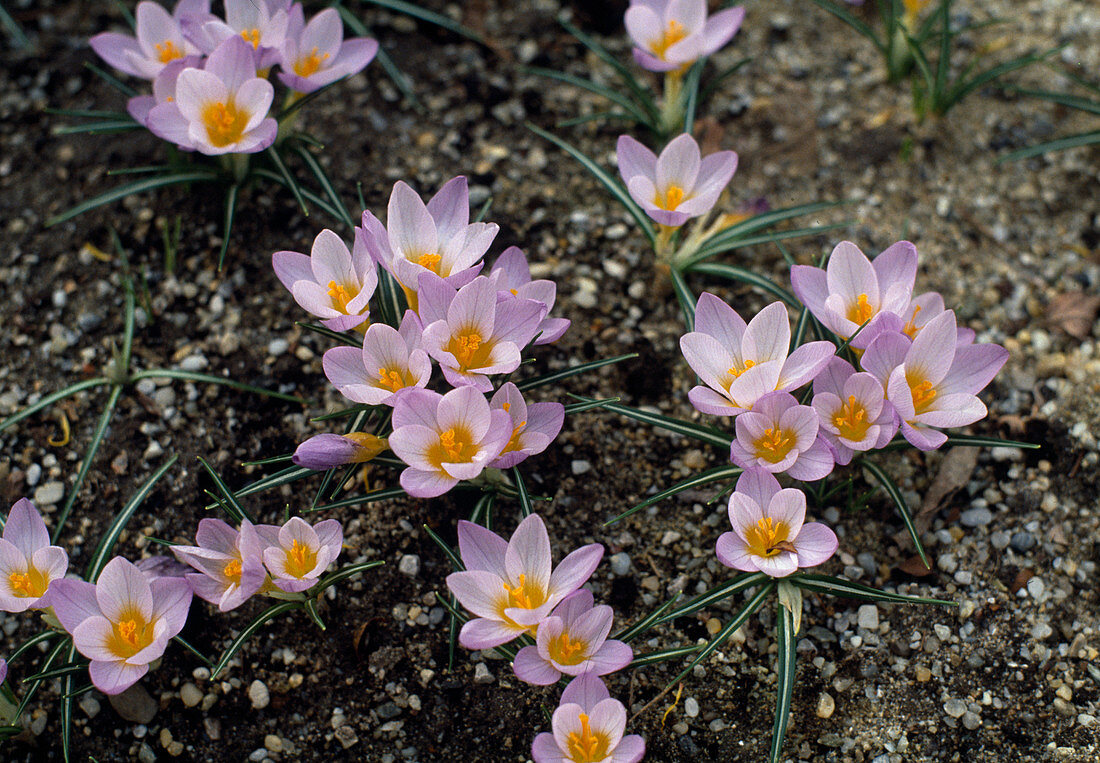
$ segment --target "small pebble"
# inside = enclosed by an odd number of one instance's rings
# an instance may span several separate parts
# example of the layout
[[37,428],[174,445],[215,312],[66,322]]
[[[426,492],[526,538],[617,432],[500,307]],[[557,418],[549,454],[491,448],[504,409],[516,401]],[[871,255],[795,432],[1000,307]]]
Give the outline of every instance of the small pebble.
[[691,718],[697,717],[699,713],[699,706],[697,701],[694,697],[690,697],[685,700],[684,710],[686,715]]
[[412,554],[406,554],[401,557],[398,566],[398,570],[403,574],[413,577],[418,576],[420,569],[420,559],[418,555]]
[[571,463],[571,470],[573,475],[577,476],[585,474],[591,470],[591,465],[589,461],[585,460],[573,460]]
[[270,696],[268,688],[265,683],[259,680],[254,680],[250,685],[248,691],[249,698],[254,709],[262,709],[268,706],[270,702]]
[[272,734],[267,734],[264,739],[264,746],[269,752],[278,753],[282,751],[284,747],[283,741],[278,735]]
[[961,700],[952,698],[946,701],[943,706],[944,710],[948,716],[955,718],[961,718],[967,711],[966,703]]
[[1030,532],[1023,531],[1012,534],[1010,543],[1013,550],[1023,553],[1029,550],[1036,545],[1036,539]]
[[58,481],[50,481],[35,490],[33,499],[33,503],[37,506],[50,506],[58,503],[62,498],[64,494],[64,484]]
[[961,524],[967,527],[980,527],[990,524],[993,518],[992,512],[987,507],[978,507],[962,512],[960,519]]
[[962,715],[962,723],[965,728],[969,730],[974,730],[981,726],[981,718],[978,714],[968,711]]
[[187,707],[195,707],[202,701],[203,695],[202,691],[197,688],[194,683],[188,682],[183,685],[180,690],[180,697],[183,703]]
[[824,719],[830,718],[833,714],[835,710],[835,701],[830,694],[823,692],[819,694],[816,711],[817,716]]
[[857,611],[857,623],[859,627],[868,630],[877,630],[879,626],[879,613],[876,604],[866,604],[859,607]]
[[610,557],[610,562],[612,573],[617,576],[624,576],[629,573],[631,566],[631,559],[629,555],[624,552],[619,552]]
[[495,679],[484,662],[478,662],[475,667],[475,671],[474,682],[477,684],[489,684],[493,683]]

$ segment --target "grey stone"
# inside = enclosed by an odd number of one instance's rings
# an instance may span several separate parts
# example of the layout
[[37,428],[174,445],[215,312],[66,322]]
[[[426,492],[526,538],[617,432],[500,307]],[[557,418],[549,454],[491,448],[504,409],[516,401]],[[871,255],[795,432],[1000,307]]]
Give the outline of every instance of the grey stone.
[[270,702],[270,696],[268,688],[265,683],[259,680],[254,680],[250,685],[248,691],[249,698],[254,709],[262,709],[268,706]]
[[857,623],[859,627],[869,630],[877,630],[879,626],[879,613],[876,604],[866,604],[859,607],[857,611]]
[[945,701],[943,706],[946,714],[953,718],[961,718],[967,711],[966,703],[961,700],[953,698]]
[[619,552],[610,557],[610,562],[612,573],[617,576],[623,576],[629,573],[631,566],[631,559],[629,555],[624,552]]
[[109,701],[120,717],[129,722],[141,724],[148,724],[154,717],[158,708],[158,704],[144,687],[139,683],[134,685],[117,695],[109,695]]
[[1029,550],[1036,545],[1036,539],[1032,534],[1026,531],[1020,531],[1012,534],[1010,543],[1013,550],[1023,553]]
[[976,507],[963,512],[960,517],[961,524],[968,527],[981,527],[990,524],[993,518],[992,512],[987,507]]
[[401,557],[398,566],[398,570],[403,574],[413,577],[418,576],[420,569],[420,559],[418,555],[412,554],[406,554]]
[[64,494],[64,486],[62,482],[58,481],[50,481],[35,490],[34,494],[33,501],[36,506],[48,506],[56,504],[61,500]]

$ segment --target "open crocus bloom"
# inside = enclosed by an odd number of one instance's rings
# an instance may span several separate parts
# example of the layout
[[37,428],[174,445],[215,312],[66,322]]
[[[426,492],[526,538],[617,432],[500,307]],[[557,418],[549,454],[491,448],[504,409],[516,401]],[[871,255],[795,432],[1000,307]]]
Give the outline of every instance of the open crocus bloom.
[[691,404],[701,412],[716,415],[737,415],[751,408],[762,395],[778,390],[793,391],[812,380],[826,365],[836,348],[831,342],[817,341],[801,345],[788,357],[791,334],[788,313],[782,301],[769,304],[747,324],[733,309],[713,294],[703,292],[698,299],[695,317],[695,331],[683,336],[679,342],[685,359],[706,386],[696,386],[688,393]]
[[902,333],[884,332],[869,346],[861,361],[862,366],[884,385],[887,399],[897,411],[902,436],[920,450],[934,450],[946,442],[946,435],[937,428],[965,426],[983,418],[988,411],[977,395],[993,378],[1008,360],[1008,350],[996,344],[960,343],[954,311],[948,310],[927,323],[912,342]]
[[175,86],[175,102],[158,103],[149,111],[146,124],[153,133],[167,140],[178,142],[176,136],[187,135],[187,144],[179,143],[183,148],[192,148],[204,154],[253,153],[264,150],[274,142],[278,128],[276,120],[267,116],[274,96],[274,89],[269,81],[257,76],[251,46],[238,37],[230,37],[209,55],[203,69],[185,68],[179,73]]
[[291,6],[286,37],[281,51],[279,79],[296,92],[309,93],[362,70],[375,57],[379,46],[377,40],[366,38],[343,39],[343,25],[338,11],[334,8],[328,8],[315,15],[306,25],[301,4]]
[[774,577],[784,577],[801,568],[819,565],[831,557],[837,549],[838,541],[832,530],[820,523],[805,523],[806,499],[802,491],[791,488],[782,489],[774,476],[764,470],[754,469],[742,473],[730,498],[728,512],[733,531],[722,534],[717,542],[716,555],[721,563],[732,568],[749,572],[759,571]]
[[342,395],[355,402],[371,405],[394,405],[399,394],[408,389],[425,387],[431,375],[431,362],[427,353],[421,348],[422,332],[417,315],[407,310],[398,330],[381,323],[372,324],[366,331],[362,348],[338,347],[328,350],[323,356],[323,366],[326,376]]
[[0,537],[0,610],[15,613],[31,609],[40,609],[50,606],[51,583],[64,577],[68,566],[68,556],[61,547],[50,545],[49,533],[42,518],[30,500],[22,498],[12,506]]
[[659,157],[638,141],[626,135],[620,136],[617,146],[619,171],[631,196],[653,220],[664,226],[679,227],[690,219],[705,214],[714,206],[724,188],[730,181],[737,167],[738,157],[734,151],[720,151],[702,158],[698,144],[690,134],[683,133],[668,143]]
[[590,672],[596,675],[605,675],[624,668],[633,658],[633,650],[624,642],[607,639],[613,620],[612,607],[605,605],[594,606],[593,594],[584,588],[566,597],[538,627],[536,636],[537,646],[526,646],[519,651],[514,662],[515,673],[521,680],[534,685],[549,685],[555,682],[564,674],[575,676]]
[[476,617],[462,626],[459,641],[467,649],[486,649],[506,643],[526,632],[534,635],[538,626],[564,598],[578,589],[592,575],[604,552],[601,544],[590,544],[572,552],[554,569],[552,565],[550,542],[544,523],[537,514],[531,514],[521,522],[509,541],[474,523],[460,521],[458,527],[459,550],[465,569],[447,576],[447,586],[462,605]]
[[444,395],[425,389],[412,389],[399,396],[394,408],[392,418],[393,431],[388,440],[391,450],[409,466],[400,475],[400,484],[410,495],[421,498],[436,497],[453,488],[459,481],[472,479],[482,472],[489,462],[498,456],[510,439],[513,427],[508,413],[502,409],[491,410],[482,393],[469,386],[452,390]]
[[814,397],[811,404],[820,419],[820,433],[832,447],[836,463],[842,465],[850,463],[854,452],[881,448],[890,442],[897,430],[897,418],[893,406],[885,400],[885,393],[881,383],[870,373],[856,371],[847,361],[834,356],[821,374],[813,382]]
[[324,433],[313,436],[299,445],[292,457],[292,462],[301,467],[316,470],[325,470],[347,464],[368,462],[387,449],[388,445],[385,439],[366,432],[352,432],[346,434]]
[[322,521],[312,527],[300,517],[293,517],[281,527],[269,525],[257,525],[256,529],[261,541],[266,547],[263,552],[263,561],[271,575],[273,584],[282,591],[293,593],[301,592],[313,586],[328,567],[339,556],[343,539],[342,528],[338,520],[332,519]]
[[[127,111],[134,120],[148,127],[149,114],[154,106],[171,103],[176,99],[176,85],[180,72],[189,67],[202,68],[196,58],[186,58],[173,61],[165,66],[153,81],[153,95],[140,95],[130,98],[127,102]],[[170,137],[165,135],[157,136],[171,141],[184,150],[192,150],[192,145],[185,128]],[[176,121],[176,125],[182,124]]]
[[377,286],[377,271],[358,237],[350,253],[340,237],[332,230],[324,229],[315,238],[310,255],[289,251],[280,251],[272,254],[272,264],[277,276],[302,308],[321,318],[326,327],[339,331],[358,327],[369,320],[369,301]]
[[786,472],[795,479],[810,481],[820,479],[833,471],[834,460],[829,446],[818,437],[819,423],[816,412],[809,406],[799,405],[795,398],[787,392],[772,392],[760,398],[751,410],[737,417],[735,424],[737,438],[731,443],[731,461],[744,469],[759,468],[772,473]]
[[231,37],[238,37],[247,43],[252,53],[256,68],[266,70],[279,61],[289,22],[288,10],[262,0],[225,0],[225,21],[209,13],[205,18],[191,18],[185,24],[185,28],[198,45],[206,52],[211,52]]
[[192,588],[188,581],[179,577],[159,577],[150,581],[135,565],[120,557],[114,557],[104,568],[95,584],[73,579],[56,580],[51,603],[58,620],[72,636],[74,645],[81,654],[90,659],[89,673],[94,686],[107,694],[118,694],[137,682],[148,670],[149,664],[161,656],[169,640],[181,631],[185,623],[192,598]]
[[493,467],[501,469],[513,467],[530,456],[544,451],[560,432],[564,421],[564,407],[561,403],[547,402],[527,404],[515,384],[506,381],[490,400],[490,408],[504,410],[510,416],[512,427],[511,437],[498,457],[489,464]]
[[196,595],[218,607],[221,612],[229,611],[239,606],[260,590],[267,578],[262,556],[263,549],[255,528],[251,522],[244,520],[239,531],[223,521],[205,517],[199,523],[195,536],[196,546],[173,546],[172,550],[178,559],[196,569],[199,573],[189,573],[186,577]]
[[745,12],[741,7],[727,9],[708,17],[706,0],[633,0],[624,18],[627,31],[635,45],[633,53],[638,64],[649,71],[662,72],[684,69],[700,58],[710,55],[726,44],[740,28]]
[[[545,305],[547,314],[553,309],[556,297],[556,284],[552,281],[544,279],[532,280],[529,267],[524,253],[517,247],[513,246],[505,250],[495,262],[490,272],[490,277],[495,279],[498,291],[498,300],[523,299],[535,300]],[[567,319],[546,317],[540,322],[534,343],[538,345],[551,343],[560,338],[572,323]]]
[[562,693],[561,702],[552,717],[552,733],[544,732],[536,736],[532,746],[532,757],[536,763],[637,763],[645,754],[644,740],[638,735],[623,735],[627,719],[625,707],[611,696],[601,680],[591,672],[573,679]]
[[154,79],[166,65],[174,61],[191,57],[197,62],[201,52],[185,35],[181,25],[182,19],[209,14],[210,0],[180,0],[171,16],[159,3],[148,0],[144,0],[137,5],[135,13],[135,37],[123,34],[108,32],[95,35],[88,41],[96,54],[115,69],[148,80]]

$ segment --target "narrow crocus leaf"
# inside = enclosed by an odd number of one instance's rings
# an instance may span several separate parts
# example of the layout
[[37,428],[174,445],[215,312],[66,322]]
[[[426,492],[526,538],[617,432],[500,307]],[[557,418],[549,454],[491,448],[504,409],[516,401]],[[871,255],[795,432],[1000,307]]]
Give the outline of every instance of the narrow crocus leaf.
[[177,634],[173,639],[187,650],[197,657],[209,668],[213,667],[214,663],[201,652],[201,651]]
[[341,508],[407,496],[406,490],[398,486],[398,487],[381,488],[368,493],[349,497],[335,501],[309,509],[304,513],[309,513]]
[[[675,433],[710,444],[728,451],[732,439],[731,435],[724,433],[717,429],[619,404],[608,404],[603,406],[605,410]],[[575,395],[570,396],[585,402],[591,402],[590,399]]]
[[616,397],[612,398],[596,400],[585,403],[573,403],[565,406],[565,415],[575,414],[603,407],[608,404],[619,402],[621,398]]
[[797,629],[794,615],[781,602],[777,608],[776,632],[777,646],[777,698],[771,747],[769,757],[770,763],[779,763],[784,740],[789,721],[795,679],[796,661],[796,639]]
[[769,581],[769,576],[761,572],[740,574],[733,579],[713,588],[708,591],[693,598],[674,610],[665,614],[658,620],[658,624],[671,621],[678,618],[688,616],[749,589]]
[[722,465],[702,472],[661,491],[649,497],[639,504],[631,508],[612,519],[605,522],[603,526],[609,526],[647,507],[686,490],[693,489],[718,481],[731,480],[740,475],[743,470],[739,467],[731,465]]
[[[558,371],[524,380],[516,383],[517,388],[521,391],[525,391],[539,387],[555,384],[565,379],[602,367],[638,357],[638,353],[630,353],[577,365]],[[585,399],[585,403],[595,403],[595,400]]]
[[652,130],[655,129],[655,124],[646,113],[643,107],[636,103],[632,98],[618,90],[586,78],[573,75],[557,70],[540,67],[523,67],[526,73],[551,79],[578,87],[603,97],[625,110],[632,119]]
[[641,620],[610,638],[628,643],[641,636],[650,629],[660,622],[661,618],[679,599],[681,595],[678,591],[674,596],[658,608]]
[[[1012,440],[1008,440],[995,437],[976,435],[955,434],[948,437],[941,449],[953,446],[978,447],[1005,447],[1032,450],[1042,449],[1042,444]],[[882,450],[897,450],[913,447],[905,440],[900,438],[887,444]]]
[[131,378],[131,382],[146,378],[169,378],[201,383],[213,384],[237,390],[304,405],[310,402],[301,398],[272,390],[242,383],[227,378],[194,372],[172,369],[151,369],[134,374]]
[[347,565],[328,574],[320,579],[315,588],[316,592],[319,593],[334,585],[350,578],[354,576],[384,564],[384,560],[371,560],[371,561]]
[[305,146],[298,144],[293,148],[317,180],[322,190],[330,201],[333,208],[339,212],[343,213],[342,221],[350,228],[355,228],[355,222],[348,212],[346,206],[333,185],[327,173],[314,155]]
[[866,459],[857,459],[856,464],[862,467],[876,479],[886,492],[897,508],[914,543],[916,549],[925,567],[931,569],[930,563],[921,543],[912,515],[899,488],[885,471],[876,464]]
[[747,269],[721,263],[711,263],[701,262],[684,268],[684,272],[696,273],[719,278],[752,286],[777,297],[792,307],[800,308],[801,304],[793,294],[775,284],[767,278]]
[[562,27],[614,70],[630,90],[637,102],[642,105],[645,109],[649,118],[646,122],[656,125],[659,121],[660,117],[659,111],[651,95],[635,75],[633,70],[608,51],[594,39],[564,19],[558,19]]
[[856,600],[951,606],[958,606],[958,602],[932,598],[909,596],[882,590],[832,576],[813,573],[799,573],[791,578],[791,582],[805,590]]
[[110,384],[110,380],[105,377],[98,377],[76,383],[42,398],[33,404],[11,416],[0,423],[0,432],[59,401],[83,391],[92,389]]
[[695,317],[695,308],[697,299],[684,279],[683,273],[676,267],[670,268],[670,274],[674,291],[681,308],[687,332],[694,331]]
[[216,487],[222,498],[229,514],[238,524],[245,519],[253,523],[257,520],[240,504],[235,495],[228,487],[220,476],[206,460],[201,455],[198,459],[205,470],[214,482]]
[[365,0],[370,4],[394,11],[431,23],[482,45],[487,45],[486,40],[478,33],[466,27],[447,16],[424,8],[419,5],[403,0]]
[[77,496],[92,465],[105,436],[123,387],[115,384],[112,388],[96,426],[73,484],[55,520],[53,532],[51,537],[55,541],[59,538]]
[[[73,708],[75,696],[73,692],[73,684],[74,678],[72,673],[65,676],[62,686],[61,707],[62,737],[62,749],[63,759],[66,763],[70,760],[71,744],[71,733],[73,722]],[[77,656],[75,644],[70,643],[67,659],[71,661]],[[82,670],[86,670],[87,666],[82,662],[78,667]]]
[[88,211],[128,196],[168,186],[196,182],[207,182],[215,180],[217,176],[209,171],[191,171],[156,176],[121,185],[92,198],[86,200],[64,212],[47,220],[45,227],[51,227],[80,215]]
[[222,242],[220,247],[217,268],[220,272],[223,265],[231,237],[233,225],[235,218],[240,186],[236,183],[232,183],[226,190],[223,203],[224,207]]
[[[236,491],[235,495],[239,498],[247,496],[302,479],[315,473],[314,470],[296,466],[291,466],[260,479]],[[206,510],[212,509],[213,505],[206,505]]]
[[636,655],[626,668],[635,668],[681,658],[695,653],[707,646],[703,644],[696,644],[679,647],[675,647],[648,653]]
[[469,521],[475,524],[478,524],[488,529],[491,529],[491,513],[493,504],[495,500],[495,493],[488,492],[481,495],[478,499],[470,515]]
[[427,525],[422,525],[430,538],[444,553],[448,558],[456,571],[464,571],[465,567],[461,559],[455,550]]
[[255,633],[266,623],[284,613],[302,607],[302,601],[283,601],[268,608],[255,617],[238,635],[227,648],[211,672],[211,677],[216,678],[226,667],[232,658]]
[[531,514],[533,510],[531,499],[521,474],[518,467],[513,467],[511,471],[513,482],[515,485],[519,498],[521,515],[525,518]]
[[811,0],[817,5],[842,21],[849,26],[859,34],[870,40],[883,55],[887,55],[887,49],[885,44],[873,29],[842,6],[830,0]]

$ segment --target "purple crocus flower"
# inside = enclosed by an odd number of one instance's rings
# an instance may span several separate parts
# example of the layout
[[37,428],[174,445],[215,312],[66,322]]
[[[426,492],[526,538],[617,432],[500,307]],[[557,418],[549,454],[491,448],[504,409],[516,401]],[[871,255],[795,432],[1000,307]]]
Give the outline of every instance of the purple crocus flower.
[[274,142],[278,128],[276,120],[267,116],[275,93],[270,82],[257,76],[251,47],[239,37],[231,37],[210,54],[202,69],[185,67],[178,75],[174,102],[159,103],[149,111],[145,124],[153,133],[167,140],[177,142],[177,136],[187,135],[188,144],[178,143],[181,147],[194,149],[204,154],[253,153],[264,150]]
[[288,10],[262,0],[225,0],[225,20],[211,14],[190,17],[184,23],[184,29],[201,49],[208,53],[220,46],[228,39],[238,37],[248,44],[256,68],[265,71],[279,61],[289,22]]
[[181,631],[186,621],[192,598],[191,584],[181,577],[160,577],[150,581],[135,565],[120,557],[114,557],[104,568],[95,584],[73,579],[57,580],[54,585],[51,603],[58,620],[71,635],[76,649],[91,660],[89,673],[94,686],[108,695],[118,694],[136,683],[148,670],[149,664],[161,656],[169,640]]
[[196,63],[201,57],[201,50],[187,38],[181,25],[183,19],[209,13],[210,0],[180,0],[171,15],[158,3],[146,0],[137,5],[135,13],[135,37],[119,33],[107,32],[96,35],[89,40],[91,47],[109,65],[122,72],[145,79],[152,80],[171,62],[183,59]]
[[292,461],[298,466],[315,470],[324,470],[348,464],[368,462],[387,449],[388,445],[386,439],[364,432],[352,432],[347,434],[323,433],[311,437],[299,445],[292,457]]
[[830,558],[838,548],[837,536],[826,525],[819,523],[804,523],[807,499],[802,491],[791,488],[781,489],[774,475],[761,469],[751,469],[739,476],[735,491],[730,497],[728,514],[734,532],[723,533],[717,541],[716,554],[721,563],[732,568],[749,572],[762,572],[773,577],[785,577],[800,568],[816,566]]
[[630,646],[618,640],[608,640],[613,618],[613,609],[606,605],[594,606],[593,594],[585,589],[579,589],[565,598],[538,627],[536,636],[537,646],[525,646],[516,655],[514,669],[518,679],[534,685],[549,685],[561,678],[562,674],[577,676],[589,672],[598,675],[605,675],[621,669],[632,660],[633,652]]
[[326,8],[305,24],[302,6],[297,3],[290,8],[288,26],[280,57],[281,70],[278,76],[282,82],[296,92],[308,93],[363,70],[376,54],[379,46],[377,40],[366,38],[343,39],[343,25],[338,11],[334,8]]
[[499,455],[510,439],[513,427],[508,413],[502,409],[491,410],[483,395],[472,387],[466,386],[452,390],[444,395],[429,390],[413,389],[400,395],[393,409],[392,420],[393,431],[388,440],[391,450],[409,466],[400,475],[400,485],[411,496],[422,498],[436,497],[453,488],[459,481],[472,479],[482,472],[487,465]]
[[510,373],[520,366],[522,349],[533,339],[546,312],[546,304],[530,299],[497,300],[497,287],[492,279],[481,275],[457,290],[432,273],[420,276],[419,314],[424,326],[423,347],[439,364],[447,381],[454,386],[469,385],[482,392],[489,392],[494,388],[488,376],[493,374]]
[[31,609],[43,609],[50,606],[52,584],[65,576],[69,561],[66,552],[61,547],[50,545],[49,533],[41,516],[30,500],[22,498],[11,507],[0,538],[0,610],[16,613]]
[[700,58],[710,55],[726,44],[740,28],[745,12],[743,7],[730,8],[708,17],[706,0],[633,0],[624,18],[628,33],[635,45],[633,53],[637,63],[644,68],[656,72],[682,71]]
[[312,526],[300,517],[293,517],[282,526],[260,525],[255,528],[260,540],[265,547],[262,553],[263,562],[271,576],[273,585],[284,592],[297,593],[311,588],[340,553],[343,540],[342,528],[339,521],[334,519],[322,521]]
[[645,755],[645,742],[640,735],[624,735],[627,719],[626,710],[622,703],[612,698],[600,678],[591,673],[586,673],[572,680],[563,692],[559,706],[552,716],[552,733],[544,732],[537,735],[532,746],[532,758],[537,763],[636,763]]
[[493,396],[490,402],[490,408],[504,410],[510,416],[512,428],[511,436],[500,455],[490,463],[491,467],[502,469],[514,466],[532,455],[543,452],[556,437],[562,428],[564,420],[564,405],[554,402],[543,402],[527,404],[515,384],[506,381]]
[[[498,300],[527,299],[538,301],[545,305],[548,314],[553,308],[556,297],[556,284],[552,281],[545,279],[532,280],[529,267],[524,253],[517,247],[513,246],[505,250],[495,262],[490,272],[490,277],[495,279],[498,290]],[[545,317],[539,325],[535,344],[540,345],[554,342],[561,337],[571,324],[569,319]]]
[[738,157],[734,151],[720,151],[702,158],[698,144],[690,134],[683,133],[668,143],[659,157],[638,141],[627,135],[620,136],[617,146],[619,171],[631,196],[654,221],[664,226],[679,227],[692,218],[702,216],[714,206],[723,190],[730,181],[737,167]]
[[578,589],[593,573],[603,554],[601,544],[590,544],[568,554],[554,570],[552,563],[550,542],[544,522],[536,513],[522,520],[508,542],[484,527],[462,520],[458,522],[458,539],[460,555],[466,570],[449,574],[446,580],[448,587],[462,605],[476,617],[462,626],[459,642],[467,649],[487,649],[509,642],[523,633],[534,634],[538,626],[564,598]]
[[854,452],[881,448],[890,442],[897,430],[897,416],[892,405],[886,401],[882,384],[870,373],[856,371],[846,360],[833,356],[824,371],[815,378],[813,385],[814,397],[811,404],[818,415],[820,423],[820,435],[830,444],[837,464],[844,465],[850,463]]
[[394,405],[399,394],[408,389],[425,387],[431,375],[431,362],[427,353],[421,346],[423,333],[417,315],[407,310],[398,330],[381,323],[372,324],[366,331],[362,348],[338,347],[328,350],[323,356],[323,368],[328,379],[342,395],[355,402],[371,405]]
[[260,590],[267,579],[267,571],[264,567],[262,545],[255,528],[251,522],[243,520],[239,531],[222,520],[203,518],[199,523],[195,536],[196,546],[172,546],[172,552],[182,561],[199,571],[186,576],[195,594],[218,607],[223,612],[235,609]]
[[[143,125],[148,126],[148,115],[156,105],[173,103],[176,98],[176,86],[180,72],[187,68],[201,68],[201,62],[193,58],[185,58],[175,60],[166,65],[153,80],[153,94],[134,96],[127,101],[127,111],[133,119]],[[184,150],[194,150],[186,129],[182,129],[170,137],[163,135],[157,136],[171,141]]]
[[369,301],[377,287],[378,279],[375,267],[358,236],[350,252],[341,238],[330,229],[324,229],[316,236],[309,255],[291,251],[280,251],[272,254],[272,265],[279,280],[291,293],[302,308],[321,318],[326,327],[338,331],[360,327],[369,320]]
[[809,481],[820,479],[833,471],[834,460],[829,446],[818,437],[819,425],[817,414],[810,406],[800,405],[792,395],[786,392],[772,392],[759,398],[751,410],[738,416],[735,423],[737,437],[731,444],[731,461],[744,469],[759,468],[772,473],[786,472],[794,479]]
[[834,356],[835,346],[826,340],[804,343],[788,356],[791,334],[787,309],[781,301],[768,305],[747,323],[728,305],[715,295],[703,292],[698,299],[695,316],[695,330],[681,337],[680,346],[685,359],[706,386],[696,386],[689,393],[689,400],[699,412],[715,415],[737,415],[751,408],[761,396],[777,390],[792,391],[811,381]]

